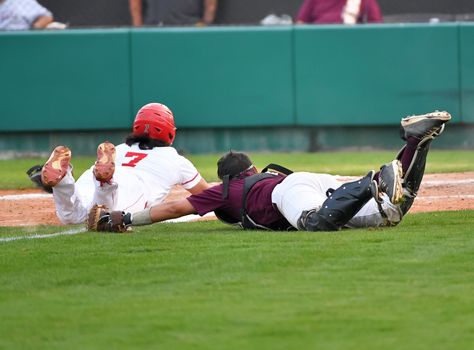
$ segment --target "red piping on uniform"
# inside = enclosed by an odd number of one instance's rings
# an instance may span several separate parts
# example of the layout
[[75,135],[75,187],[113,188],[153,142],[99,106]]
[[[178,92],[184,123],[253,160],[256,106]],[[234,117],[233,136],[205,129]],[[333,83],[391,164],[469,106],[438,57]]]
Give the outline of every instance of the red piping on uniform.
[[199,174],[198,172],[192,179],[181,184],[181,185],[185,185],[191,182],[196,179],[196,178]]

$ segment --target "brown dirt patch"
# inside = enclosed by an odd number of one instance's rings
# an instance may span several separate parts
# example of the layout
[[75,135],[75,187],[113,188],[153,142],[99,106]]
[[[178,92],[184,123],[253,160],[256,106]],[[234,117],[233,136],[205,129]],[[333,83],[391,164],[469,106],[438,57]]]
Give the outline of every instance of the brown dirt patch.
[[[424,212],[448,210],[474,209],[474,172],[466,172],[464,173],[436,174],[427,174],[412,208],[410,212]],[[0,226],[24,226],[47,225],[61,225],[55,214],[54,204],[52,196],[43,196],[44,192],[34,189],[26,190],[4,190],[0,191]],[[173,190],[168,199],[174,199],[183,198],[187,195],[187,191],[177,187]],[[38,198],[23,199],[9,197],[21,194],[38,194]]]

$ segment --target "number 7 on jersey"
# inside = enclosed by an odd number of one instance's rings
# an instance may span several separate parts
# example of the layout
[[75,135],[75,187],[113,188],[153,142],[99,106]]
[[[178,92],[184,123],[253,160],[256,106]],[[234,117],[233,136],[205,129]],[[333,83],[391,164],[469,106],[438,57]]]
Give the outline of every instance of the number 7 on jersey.
[[135,167],[137,164],[139,162],[149,155],[145,153],[133,152],[127,152],[125,155],[125,157],[129,157],[133,158],[128,162],[126,163],[122,163],[122,167],[123,166]]

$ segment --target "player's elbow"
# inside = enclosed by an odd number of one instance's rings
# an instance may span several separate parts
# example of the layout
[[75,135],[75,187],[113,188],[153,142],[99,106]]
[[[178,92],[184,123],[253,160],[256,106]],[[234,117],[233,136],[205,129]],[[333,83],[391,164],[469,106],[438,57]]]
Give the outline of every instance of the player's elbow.
[[213,186],[206,182],[206,180],[202,178],[195,186],[187,190],[193,195],[198,194],[211,187]]

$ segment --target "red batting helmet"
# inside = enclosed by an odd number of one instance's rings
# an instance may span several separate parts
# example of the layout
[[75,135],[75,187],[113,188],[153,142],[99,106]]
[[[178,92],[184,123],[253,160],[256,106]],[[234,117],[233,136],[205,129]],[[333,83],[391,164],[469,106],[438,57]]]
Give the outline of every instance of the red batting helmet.
[[150,138],[160,140],[170,145],[172,144],[175,137],[176,129],[173,115],[170,109],[163,104],[157,103],[149,103],[140,108],[135,118],[133,126],[133,136],[148,134]]

